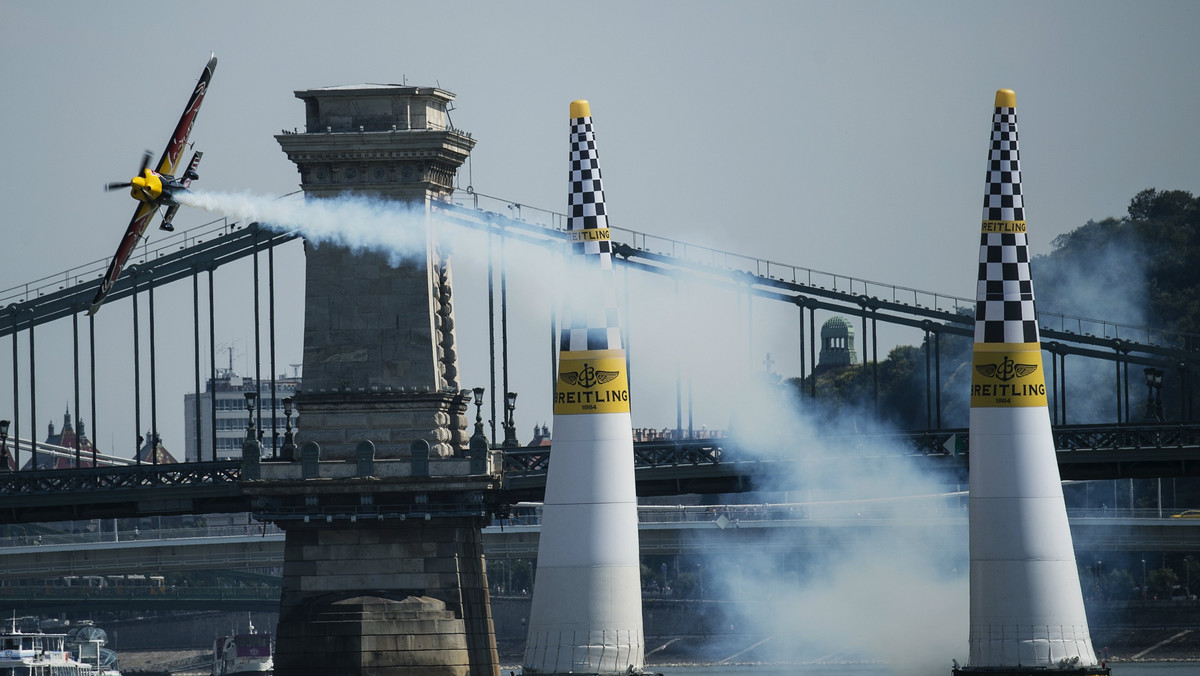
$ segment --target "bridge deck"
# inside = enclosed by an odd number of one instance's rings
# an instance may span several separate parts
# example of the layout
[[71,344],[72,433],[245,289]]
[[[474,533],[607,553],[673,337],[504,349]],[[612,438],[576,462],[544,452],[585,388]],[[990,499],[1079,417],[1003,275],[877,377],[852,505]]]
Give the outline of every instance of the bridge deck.
[[[734,439],[709,439],[674,442],[644,442],[635,444],[635,468],[640,496],[736,493],[778,487],[765,480],[780,476],[796,463],[825,462],[835,470],[853,472],[859,467],[890,463],[919,469],[940,477],[949,485],[967,482],[967,429],[912,433],[819,438],[821,446],[838,448],[838,456],[815,459],[804,454],[803,440],[797,440],[797,449],[745,449]],[[251,498],[241,489],[241,464],[235,460],[178,464],[27,471],[0,473],[0,524],[161,515],[252,511]],[[1200,475],[1200,425],[1058,427],[1054,431],[1062,480],[1187,477]],[[552,446],[506,450],[500,504],[541,500]],[[874,450],[883,447],[908,450],[886,456]]]

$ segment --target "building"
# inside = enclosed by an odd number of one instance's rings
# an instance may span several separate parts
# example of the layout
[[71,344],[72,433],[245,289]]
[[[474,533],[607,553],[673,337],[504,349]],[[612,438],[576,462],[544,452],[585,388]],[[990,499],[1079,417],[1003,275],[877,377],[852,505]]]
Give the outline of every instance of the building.
[[[81,467],[91,467],[93,443],[86,435],[83,420],[78,421],[78,432],[73,426],[70,412],[68,408],[64,414],[62,429],[56,432],[53,421],[49,422],[45,442],[46,446],[59,447],[59,452],[52,454],[49,449],[39,451],[37,469],[51,469],[70,468],[75,466],[74,454],[77,442]],[[31,456],[25,448],[25,470],[33,469]]]
[[169,464],[178,462],[174,457],[162,444],[161,437],[150,430],[143,435],[139,435],[139,447],[137,460],[143,464]]
[[[256,393],[255,424],[259,431],[265,457],[270,457],[282,445],[288,419],[285,402],[289,404],[299,388],[301,378],[282,376],[274,380],[264,380],[259,383],[253,378],[238,375],[231,369],[220,369],[216,378],[208,381],[205,391],[198,396],[194,393],[185,395],[185,459],[189,462],[215,459],[240,459],[249,418],[246,393]],[[296,416],[292,408],[292,420]],[[199,416],[196,410],[199,401]]]
[[818,375],[827,371],[858,363],[855,347],[853,326],[848,320],[840,316],[834,316],[823,323],[820,331],[821,345],[818,363],[813,371],[813,375]]

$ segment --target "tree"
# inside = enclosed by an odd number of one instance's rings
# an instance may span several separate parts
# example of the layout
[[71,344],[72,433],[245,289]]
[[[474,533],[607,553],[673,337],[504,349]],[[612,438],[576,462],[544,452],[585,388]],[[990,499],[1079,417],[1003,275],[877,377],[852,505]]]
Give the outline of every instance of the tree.
[[1147,586],[1150,593],[1157,599],[1168,599],[1172,597],[1174,589],[1178,586],[1179,580],[1178,574],[1173,570],[1169,568],[1161,568],[1150,571]]

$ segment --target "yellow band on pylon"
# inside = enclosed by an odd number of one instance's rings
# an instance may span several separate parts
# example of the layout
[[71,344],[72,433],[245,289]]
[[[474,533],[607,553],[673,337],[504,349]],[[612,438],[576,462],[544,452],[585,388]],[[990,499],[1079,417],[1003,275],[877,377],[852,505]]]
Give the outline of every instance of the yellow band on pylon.
[[590,103],[586,100],[575,100],[570,105],[570,113],[571,119],[590,117]]
[[1047,405],[1047,399],[1040,344],[1036,343],[975,343],[972,361],[971,407],[1027,407]]
[[559,374],[555,389],[554,410],[555,415],[630,412],[629,391],[624,350],[586,350],[582,351],[564,351],[560,353]]
[[982,233],[1026,233],[1026,225],[1025,221],[994,221],[986,220],[982,222]]
[[602,241],[611,240],[609,228],[591,228],[589,229],[570,231],[567,233],[569,241],[573,242],[596,241]]
[[995,107],[1015,108],[1015,92],[1010,89],[1001,89],[996,91],[995,102]]

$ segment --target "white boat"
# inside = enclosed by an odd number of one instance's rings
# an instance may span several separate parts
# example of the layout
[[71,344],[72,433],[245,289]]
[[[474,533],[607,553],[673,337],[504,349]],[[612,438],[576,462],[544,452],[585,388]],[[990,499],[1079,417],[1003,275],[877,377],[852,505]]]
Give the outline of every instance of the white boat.
[[0,676],[97,676],[97,668],[90,664],[76,660],[70,654],[66,646],[66,634],[28,633],[19,632],[14,629],[0,635]]
[[66,635],[66,646],[73,658],[79,661],[90,665],[94,668],[96,676],[121,676],[118,666],[117,656],[115,652],[103,647],[107,642],[107,633],[102,629],[95,626],[89,621],[85,621],[79,626],[71,629]]
[[214,644],[213,676],[261,676],[273,674],[273,647],[271,634],[256,633],[251,623],[249,633],[228,635],[217,639]]
[[96,640],[92,640],[85,643],[80,643],[70,651],[71,657],[92,667],[94,676],[122,676],[118,668],[118,663],[116,653],[109,649],[103,648],[101,642]]

